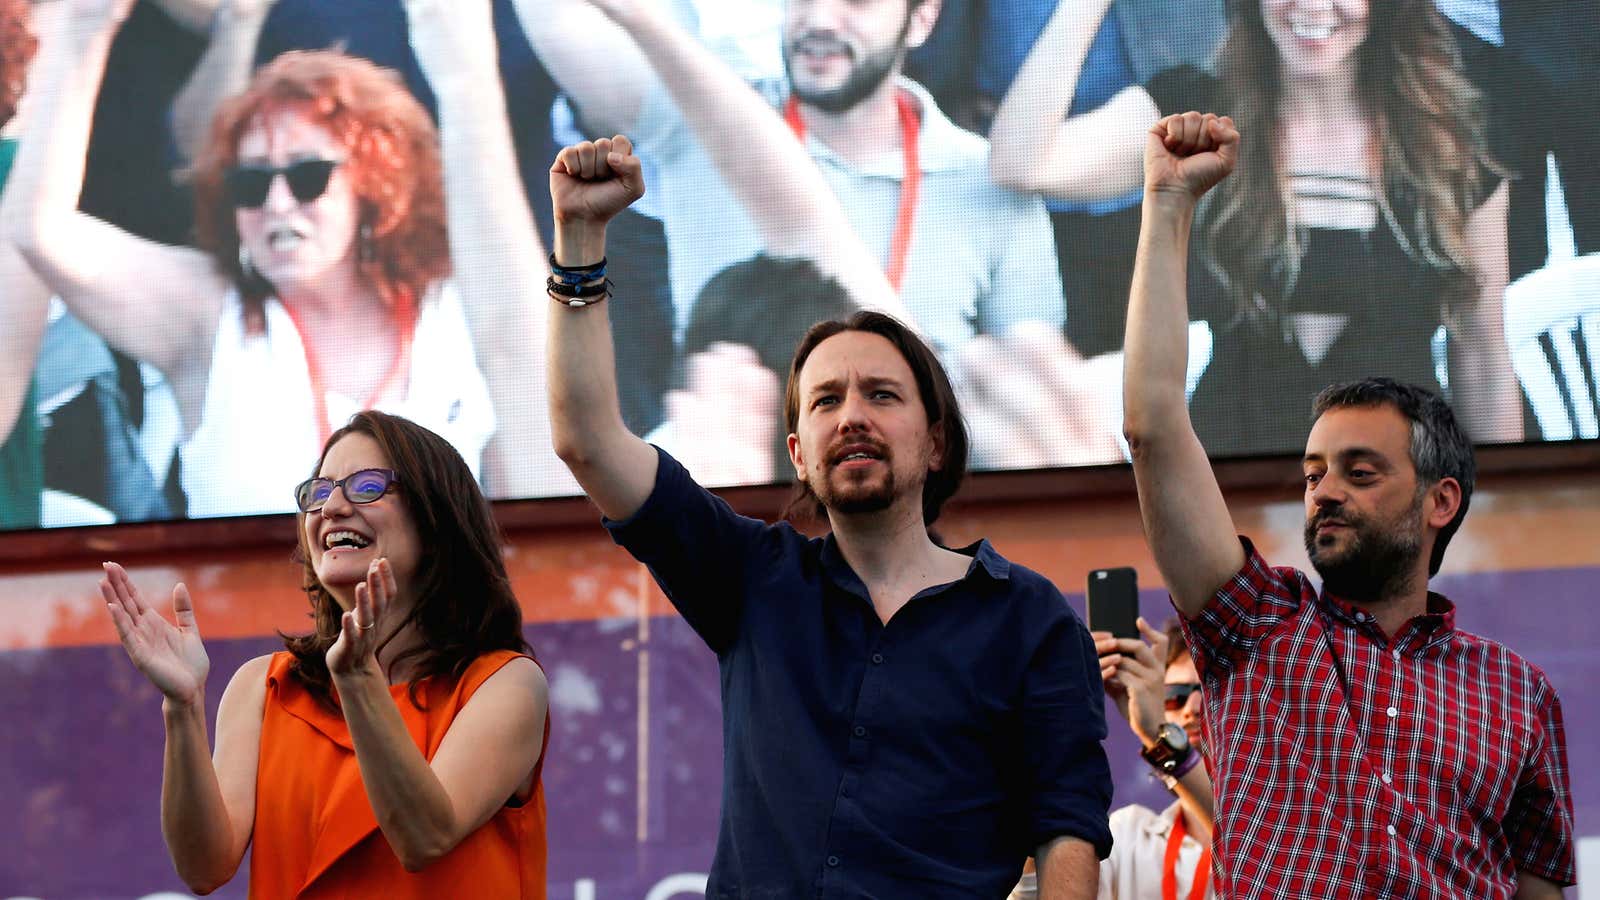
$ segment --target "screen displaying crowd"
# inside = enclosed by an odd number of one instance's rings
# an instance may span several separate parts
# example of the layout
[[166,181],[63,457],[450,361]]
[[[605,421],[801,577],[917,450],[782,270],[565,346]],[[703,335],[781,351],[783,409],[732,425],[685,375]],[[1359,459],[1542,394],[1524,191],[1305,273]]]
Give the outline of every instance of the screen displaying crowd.
[[1588,4],[1515,4],[1475,0],[467,0],[447,4],[390,0],[0,0],[0,527],[12,529],[289,512],[325,437],[362,407],[397,412],[448,437],[496,499],[573,495],[578,489],[551,450],[544,387],[549,164],[564,143],[625,133],[646,165],[650,196],[611,225],[609,275],[623,419],[714,486],[789,480],[782,410],[790,352],[809,324],[871,306],[904,317],[942,354],[967,408],[977,471],[1120,463],[1122,331],[1140,214],[1146,132],[1163,115],[1193,109],[1234,116],[1245,142],[1238,173],[1197,212],[1191,279],[1190,411],[1208,452],[1219,457],[1299,452],[1311,423],[1310,398],[1328,382],[1384,374],[1443,391],[1479,443],[1600,438],[1600,155],[1577,123],[1597,121],[1600,66]]

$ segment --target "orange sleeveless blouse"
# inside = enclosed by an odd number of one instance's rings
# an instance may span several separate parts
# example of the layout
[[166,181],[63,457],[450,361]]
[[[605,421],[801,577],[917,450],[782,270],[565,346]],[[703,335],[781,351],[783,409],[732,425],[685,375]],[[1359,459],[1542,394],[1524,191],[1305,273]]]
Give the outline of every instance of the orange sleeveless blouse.
[[[523,806],[507,806],[442,858],[418,874],[407,873],[379,829],[363,785],[348,729],[341,714],[317,701],[290,673],[291,654],[279,651],[270,661],[260,747],[248,896],[256,900],[382,897],[386,900],[433,900],[447,896],[543,900],[546,896],[546,809],[541,777],[544,752],[535,767],[533,794]],[[519,653],[496,650],[475,660],[455,685],[431,679],[419,693],[426,707],[420,710],[410,702],[407,685],[392,685],[391,692],[413,740],[431,762],[454,717],[483,682]],[[549,738],[549,715],[544,724],[545,748]]]

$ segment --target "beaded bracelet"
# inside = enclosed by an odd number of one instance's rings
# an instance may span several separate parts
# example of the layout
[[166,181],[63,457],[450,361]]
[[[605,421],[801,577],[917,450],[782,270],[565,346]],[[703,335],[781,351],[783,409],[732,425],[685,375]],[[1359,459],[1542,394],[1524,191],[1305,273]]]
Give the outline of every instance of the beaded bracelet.
[[547,290],[553,300],[563,305],[573,308],[579,308],[600,303],[609,297],[614,287],[613,283],[608,279],[595,284],[572,284],[561,282],[553,276],[547,281]]

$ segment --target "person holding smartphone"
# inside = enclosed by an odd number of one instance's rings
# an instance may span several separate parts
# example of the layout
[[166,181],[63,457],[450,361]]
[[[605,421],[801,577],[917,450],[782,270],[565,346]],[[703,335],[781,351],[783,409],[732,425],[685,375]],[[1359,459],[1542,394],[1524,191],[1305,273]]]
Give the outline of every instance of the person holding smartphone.
[[1146,135],[1143,221],[1130,305],[1125,352],[1124,413],[1145,533],[1177,609],[1205,691],[1217,799],[1216,876],[1218,895],[1239,898],[1326,896],[1396,897],[1553,898],[1575,881],[1574,825],[1561,706],[1547,675],[1508,648],[1457,628],[1455,606],[1427,587],[1468,507],[1475,479],[1474,448],[1447,402],[1427,390],[1376,377],[1326,388],[1316,397],[1303,460],[1306,552],[1323,582],[1319,591],[1301,570],[1272,566],[1236,530],[1185,404],[1186,266],[1190,230],[1200,198],[1229,175],[1240,158],[1241,136],[1229,118],[1190,112],[1161,119]]
[[[1107,631],[1092,631],[1106,692],[1142,744],[1140,754],[1177,798],[1161,812],[1133,803],[1111,813],[1112,853],[1101,862],[1098,900],[1163,900],[1168,897],[1197,899],[1217,897],[1211,882],[1211,844],[1215,798],[1204,758],[1202,689],[1196,667],[1176,619],[1159,632],[1141,618],[1135,621],[1143,638],[1120,638]],[[1029,870],[1012,894],[1010,900],[1034,900],[1037,896],[1033,873]]]

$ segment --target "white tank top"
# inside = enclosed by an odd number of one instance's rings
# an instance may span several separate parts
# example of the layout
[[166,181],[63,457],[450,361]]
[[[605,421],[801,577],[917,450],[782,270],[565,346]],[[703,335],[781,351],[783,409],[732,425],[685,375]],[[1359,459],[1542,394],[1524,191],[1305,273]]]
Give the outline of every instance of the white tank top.
[[[238,292],[231,288],[221,311],[202,414],[193,435],[181,445],[183,485],[191,518],[294,512],[293,488],[312,474],[324,433],[343,426],[360,407],[361,400],[328,390],[325,395],[327,422],[318,426],[305,350],[293,321],[276,298],[266,299],[264,333],[246,334]],[[448,439],[479,477],[483,450],[497,425],[487,385],[478,367],[464,310],[453,284],[445,280],[430,287],[420,306],[407,375],[373,405],[376,409],[410,419]]]

